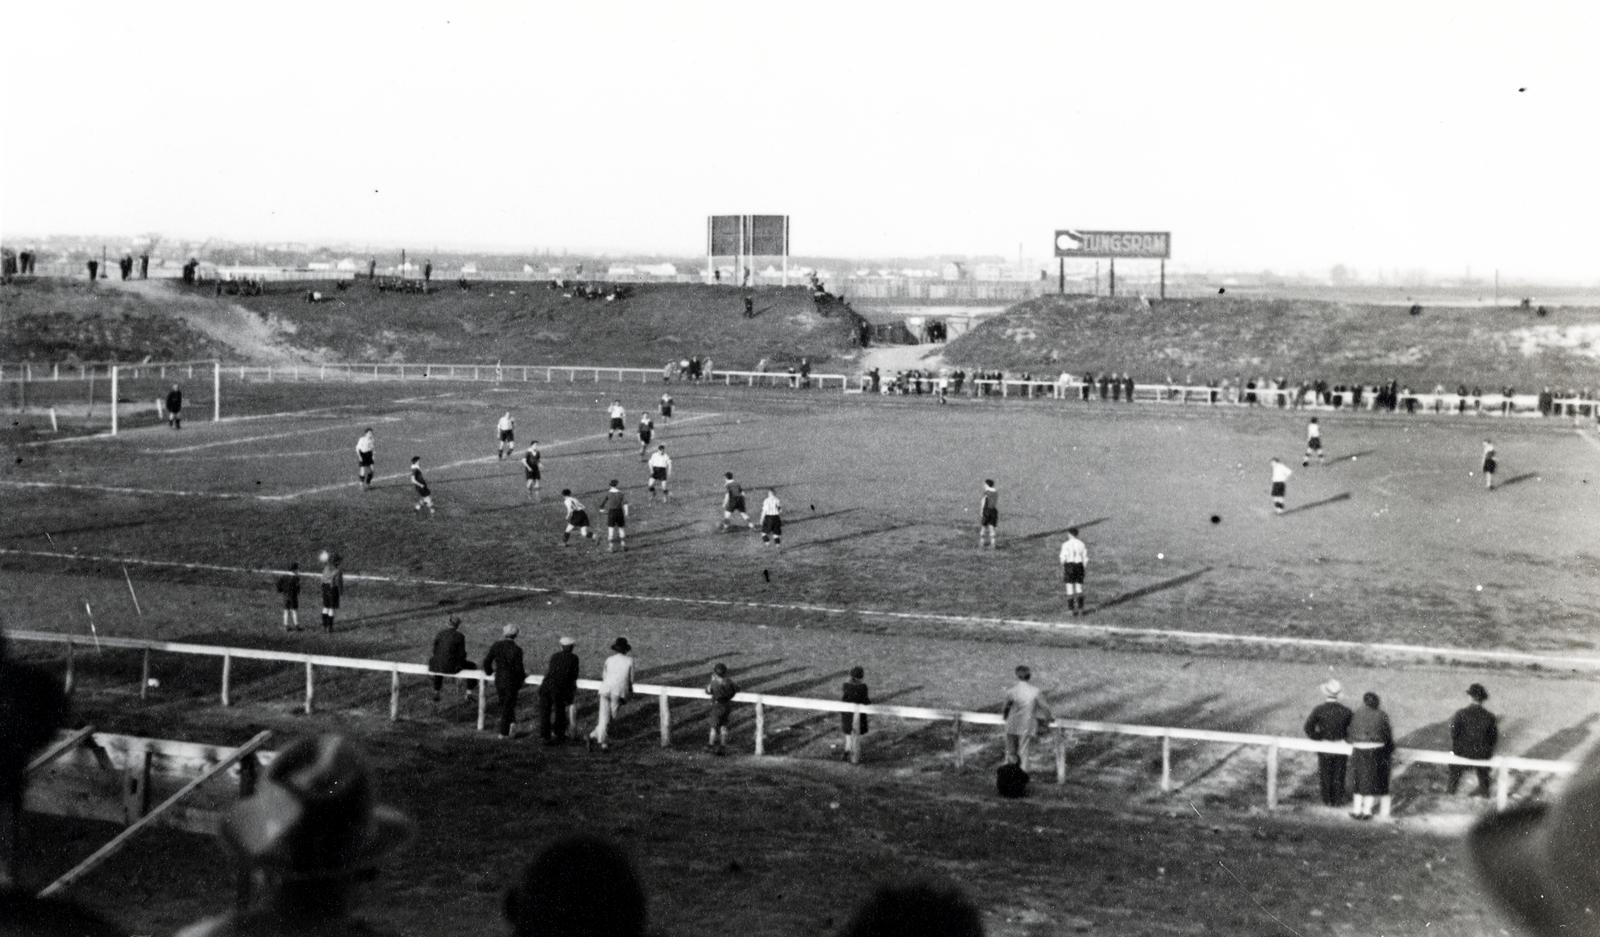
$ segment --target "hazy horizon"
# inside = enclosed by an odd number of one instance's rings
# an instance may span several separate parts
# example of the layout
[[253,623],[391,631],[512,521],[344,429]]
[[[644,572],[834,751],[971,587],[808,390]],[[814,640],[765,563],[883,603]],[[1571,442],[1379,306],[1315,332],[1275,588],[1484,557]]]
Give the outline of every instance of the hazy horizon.
[[17,117],[0,134],[0,232],[160,232],[170,239],[357,244],[474,251],[696,256],[708,213],[789,213],[797,257],[1018,256],[1053,267],[1050,234],[1059,226],[1173,231],[1173,270],[1374,270],[1592,280],[1587,221],[1600,202],[1587,157],[1594,135],[1586,115],[1599,84],[1586,45],[1600,16],[1584,4],[1553,3],[1527,11],[1483,3],[1353,4],[1327,10],[1262,3],[1044,4],[875,6],[727,7],[696,3],[632,9],[550,8],[489,4],[275,5],[270,17],[239,8],[158,1],[135,15],[85,2],[22,6],[7,17],[16,45],[0,65]]

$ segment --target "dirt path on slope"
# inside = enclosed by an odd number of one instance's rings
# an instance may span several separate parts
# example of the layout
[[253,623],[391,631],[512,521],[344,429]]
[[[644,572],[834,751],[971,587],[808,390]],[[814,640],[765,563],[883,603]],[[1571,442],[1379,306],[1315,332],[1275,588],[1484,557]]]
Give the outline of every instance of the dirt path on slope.
[[285,331],[252,311],[225,299],[183,292],[170,282],[158,280],[110,280],[107,285],[144,296],[166,313],[181,319],[189,326],[231,349],[236,357],[252,364],[273,365],[310,364],[318,360],[285,341]]

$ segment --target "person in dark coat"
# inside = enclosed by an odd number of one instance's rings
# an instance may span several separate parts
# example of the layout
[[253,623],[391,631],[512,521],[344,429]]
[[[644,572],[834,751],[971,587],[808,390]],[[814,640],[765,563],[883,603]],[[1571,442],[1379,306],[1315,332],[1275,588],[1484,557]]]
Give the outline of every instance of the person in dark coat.
[[[848,703],[871,704],[868,687],[864,680],[864,669],[858,665],[850,670],[849,678],[842,686],[842,701]],[[841,712],[841,727],[845,740],[845,756],[849,757],[853,752],[857,743],[855,728],[856,715],[851,712]],[[865,735],[868,730],[868,715],[860,714],[859,733]]]
[[181,429],[181,413],[183,402],[182,392],[178,384],[174,384],[166,396],[164,404],[168,414],[168,420],[175,430]]
[[[1498,739],[1497,718],[1483,706],[1489,695],[1481,683],[1472,683],[1466,691],[1472,702],[1455,713],[1451,721],[1451,752],[1459,757],[1485,760],[1494,757]],[[1478,782],[1477,796],[1487,798],[1490,794],[1490,768],[1480,766],[1471,768],[1476,773]],[[1469,767],[1451,764],[1448,768],[1448,793],[1453,795],[1457,792],[1462,776]]]
[[1388,816],[1390,770],[1395,746],[1390,718],[1381,708],[1381,700],[1377,694],[1369,691],[1363,695],[1363,706],[1354,712],[1348,730],[1348,741],[1352,744],[1351,769],[1352,788],[1355,795],[1352,816],[1358,819],[1372,819],[1375,807],[1382,801],[1381,815]]
[[[439,631],[433,640],[432,651],[428,662],[433,688],[433,701],[440,701],[446,674],[455,674],[470,668],[471,664],[467,655],[465,638],[460,629],[462,622],[461,617],[452,615],[448,620],[447,627]],[[472,699],[473,693],[468,688],[464,694],[466,699]]]
[[515,640],[518,634],[518,628],[514,623],[503,626],[503,637],[491,646],[481,668],[486,674],[494,678],[497,697],[500,707],[498,731],[502,739],[511,739],[516,716],[517,696],[527,676],[522,650]]
[[570,708],[575,701],[579,674],[579,659],[575,653],[575,639],[563,635],[559,640],[560,649],[549,658],[546,671],[538,690],[540,736],[546,745],[560,745],[568,739],[571,726]]
[[[1321,686],[1325,701],[1313,709],[1304,725],[1304,732],[1311,740],[1341,742],[1346,741],[1353,712],[1339,701],[1342,690],[1339,681],[1331,679]],[[1319,788],[1323,804],[1332,807],[1340,806],[1346,798],[1345,782],[1349,759],[1347,755],[1318,752]]]

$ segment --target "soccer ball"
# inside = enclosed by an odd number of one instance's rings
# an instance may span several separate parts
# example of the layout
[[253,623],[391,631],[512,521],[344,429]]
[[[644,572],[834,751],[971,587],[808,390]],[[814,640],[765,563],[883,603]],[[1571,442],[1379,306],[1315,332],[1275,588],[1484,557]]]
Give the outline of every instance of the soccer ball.
[[319,553],[318,558],[319,562],[326,564],[330,559],[330,553],[326,550],[324,550]]

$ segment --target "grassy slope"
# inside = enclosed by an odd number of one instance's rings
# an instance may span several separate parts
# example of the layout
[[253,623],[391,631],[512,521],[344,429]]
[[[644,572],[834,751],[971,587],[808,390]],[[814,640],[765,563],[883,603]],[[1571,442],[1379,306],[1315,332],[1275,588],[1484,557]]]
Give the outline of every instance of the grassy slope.
[[176,318],[167,315],[140,296],[109,287],[91,287],[87,282],[43,279],[0,287],[0,360],[56,363],[72,360],[96,361],[109,360],[184,360],[213,357],[222,352],[215,343]]
[[1531,389],[1540,385],[1593,386],[1598,360],[1581,352],[1547,345],[1529,354],[1521,350],[1526,337],[1574,336],[1581,327],[1591,328],[1590,351],[1600,330],[1600,309],[1557,308],[1544,318],[1509,309],[1429,308],[1414,318],[1404,308],[1280,299],[1210,299],[1161,302],[1148,309],[1136,300],[1098,300],[1045,297],[1020,303],[949,344],[945,359],[957,366],[1055,374],[1060,370],[1128,371],[1145,380],[1192,375],[1197,380],[1260,376],[1368,382],[1394,380],[1418,388],[1465,383]]
[[427,295],[379,292],[360,282],[344,292],[320,285],[331,300],[315,305],[303,302],[303,293],[240,298],[239,303],[293,327],[292,343],[343,360],[428,362],[586,363],[655,367],[671,357],[710,355],[718,366],[751,369],[763,356],[775,364],[797,363],[802,355],[819,364],[849,346],[850,332],[847,317],[819,315],[804,288],[754,290],[756,319],[744,320],[742,289],[693,285],[639,285],[629,299],[611,302],[566,298],[538,283],[478,283],[468,292],[446,283]]

